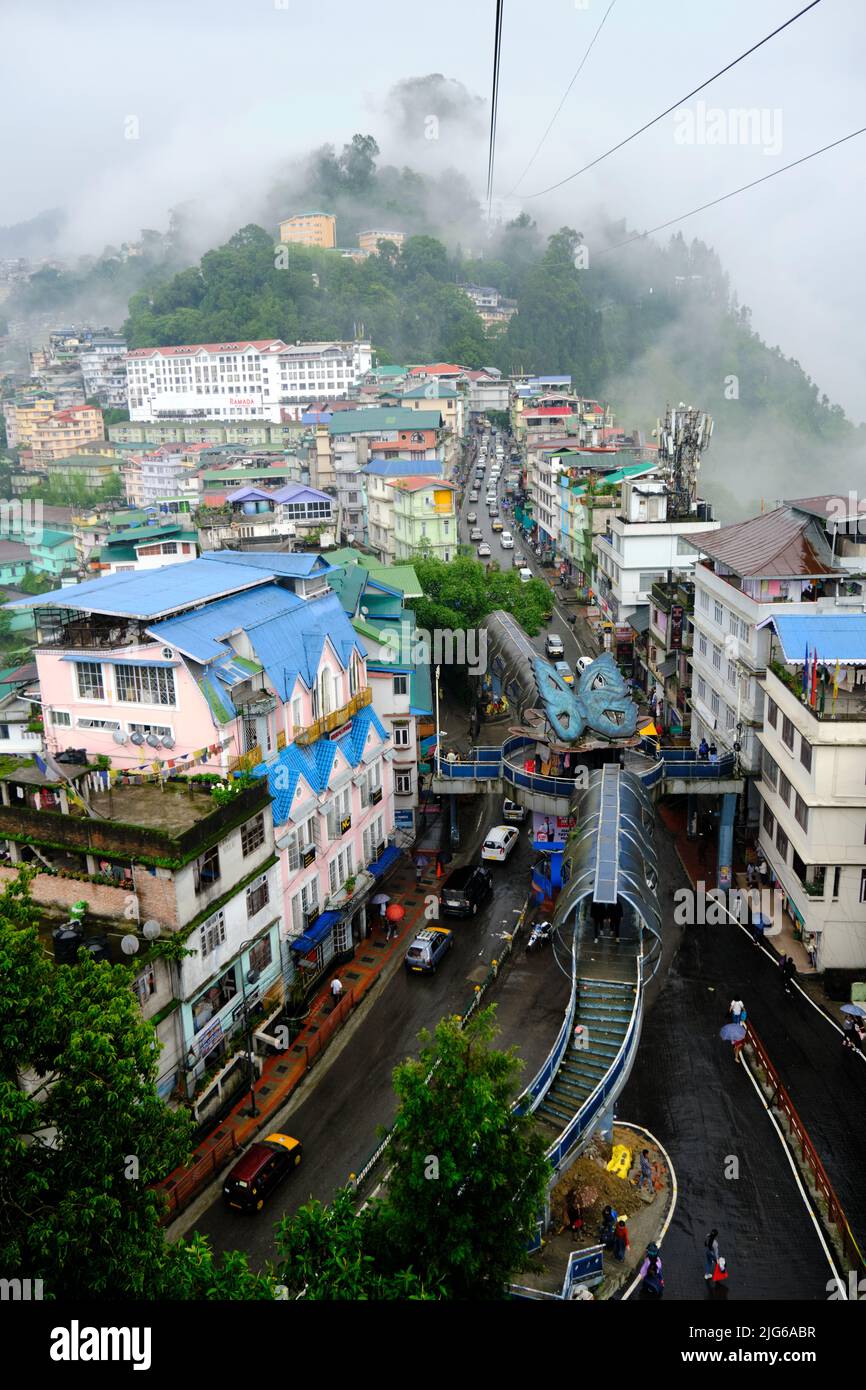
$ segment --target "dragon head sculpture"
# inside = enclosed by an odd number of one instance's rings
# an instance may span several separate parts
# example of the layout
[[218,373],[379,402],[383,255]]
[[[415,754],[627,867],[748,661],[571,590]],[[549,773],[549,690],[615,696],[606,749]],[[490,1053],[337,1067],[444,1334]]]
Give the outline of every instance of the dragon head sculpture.
[[636,729],[638,713],[637,707],[628,694],[625,681],[611,653],[603,653],[578,678],[575,689],[567,685],[551,664],[539,657],[534,660],[534,670],[539,694],[548,720],[557,737],[564,742],[574,742],[588,730],[598,735],[612,740],[631,737]]

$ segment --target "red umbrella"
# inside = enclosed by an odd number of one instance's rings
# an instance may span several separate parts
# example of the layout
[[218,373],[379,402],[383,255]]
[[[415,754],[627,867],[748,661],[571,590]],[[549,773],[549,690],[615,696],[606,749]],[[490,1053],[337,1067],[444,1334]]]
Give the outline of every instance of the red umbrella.
[[386,916],[389,921],[394,922],[400,921],[405,915],[405,911],[404,907],[398,904],[390,904],[386,910]]

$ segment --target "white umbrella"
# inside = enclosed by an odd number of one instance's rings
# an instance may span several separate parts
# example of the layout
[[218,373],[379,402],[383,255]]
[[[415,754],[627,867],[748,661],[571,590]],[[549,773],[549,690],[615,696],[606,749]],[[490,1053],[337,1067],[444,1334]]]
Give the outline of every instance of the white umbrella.
[[372,898],[372,903],[375,905],[382,905],[390,902],[390,896],[384,893],[379,893]]

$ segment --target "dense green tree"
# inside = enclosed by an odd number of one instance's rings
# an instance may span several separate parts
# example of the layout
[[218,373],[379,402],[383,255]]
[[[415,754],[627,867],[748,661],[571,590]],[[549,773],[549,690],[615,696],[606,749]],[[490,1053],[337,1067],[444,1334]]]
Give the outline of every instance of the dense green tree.
[[494,567],[488,572],[484,564],[473,557],[462,555],[447,564],[437,558],[422,556],[412,562],[425,596],[410,601],[419,626],[431,631],[438,628],[460,631],[479,626],[490,612],[501,609],[512,613],[531,636],[540,629],[543,614],[550,610],[551,592],[543,581],[535,579],[524,585],[514,567],[503,570]]

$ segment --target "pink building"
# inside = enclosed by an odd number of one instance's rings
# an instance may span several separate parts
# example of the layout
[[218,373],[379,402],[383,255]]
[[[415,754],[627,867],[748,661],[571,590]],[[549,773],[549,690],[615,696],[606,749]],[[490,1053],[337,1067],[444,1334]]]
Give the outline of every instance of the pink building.
[[[378,879],[399,852],[391,843],[395,826],[391,736],[372,710],[364,650],[327,578],[331,569],[320,555],[234,553],[212,552],[186,563],[97,579],[28,599],[37,627],[36,655],[48,753],[82,748],[89,762],[102,753],[110,760],[110,785],[198,773],[252,771],[268,779],[279,869],[283,979],[287,984],[299,972],[312,983],[333,957],[349,955],[366,931],[366,905]],[[238,939],[220,952],[219,970],[243,945]]]

